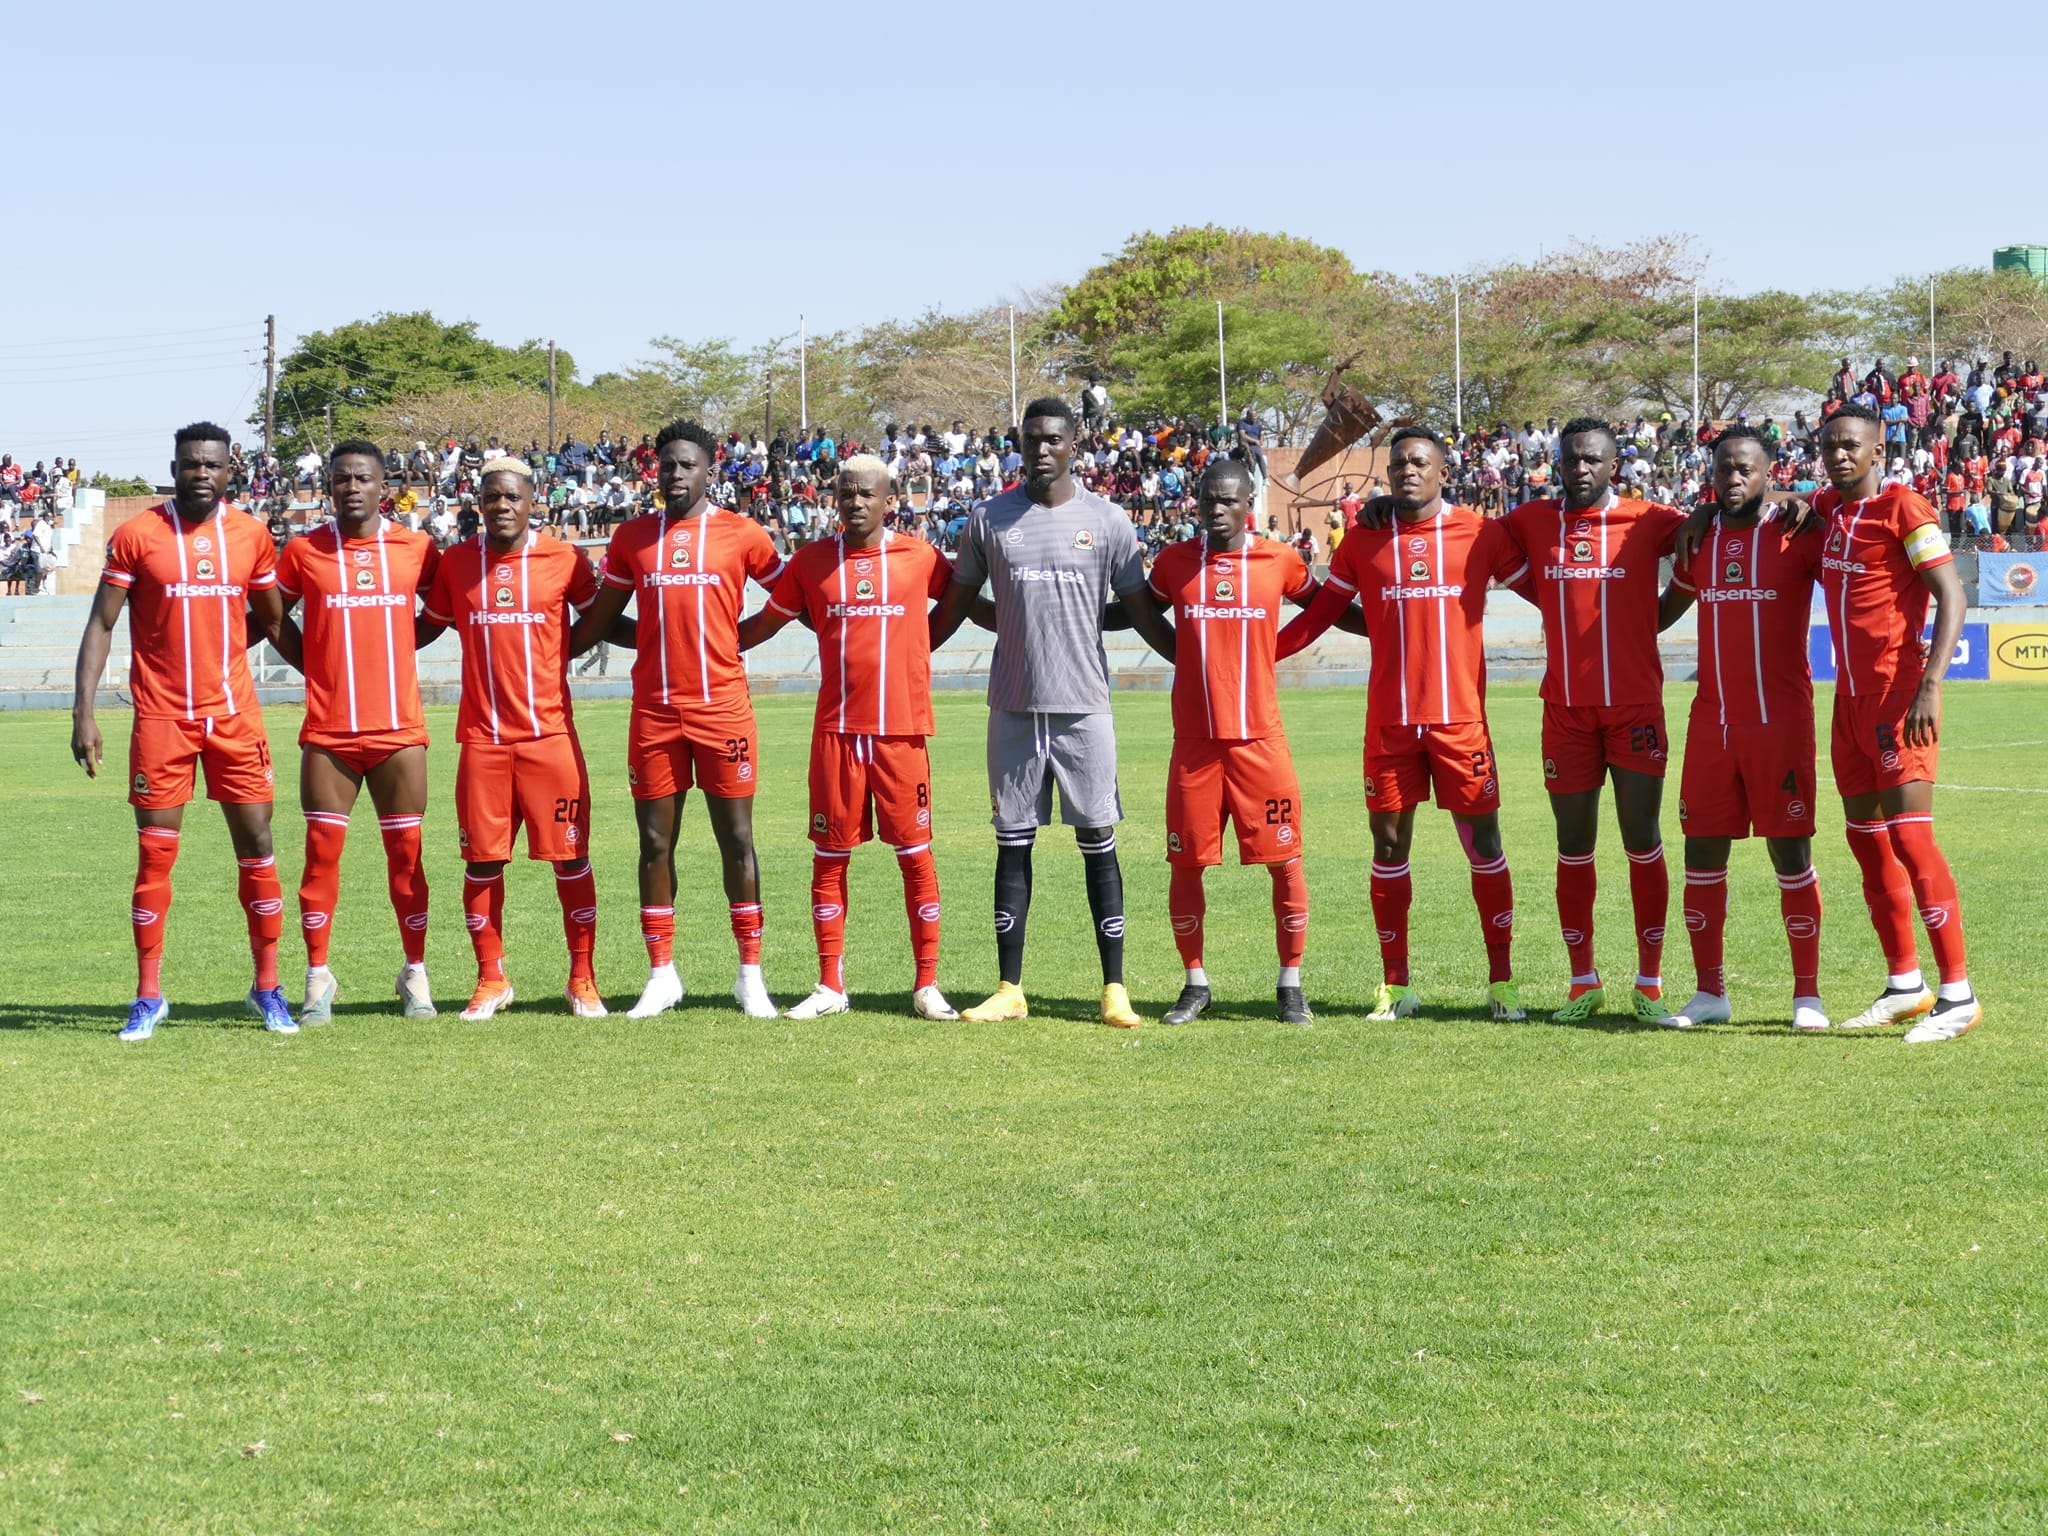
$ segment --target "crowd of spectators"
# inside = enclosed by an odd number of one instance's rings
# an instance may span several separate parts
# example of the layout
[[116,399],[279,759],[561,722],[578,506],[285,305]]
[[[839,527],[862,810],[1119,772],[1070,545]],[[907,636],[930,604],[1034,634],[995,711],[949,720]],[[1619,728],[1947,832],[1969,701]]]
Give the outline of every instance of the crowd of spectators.
[[28,466],[8,454],[0,454],[0,576],[6,596],[34,595],[56,565],[56,525],[70,512],[80,480],[76,459],[55,458]]

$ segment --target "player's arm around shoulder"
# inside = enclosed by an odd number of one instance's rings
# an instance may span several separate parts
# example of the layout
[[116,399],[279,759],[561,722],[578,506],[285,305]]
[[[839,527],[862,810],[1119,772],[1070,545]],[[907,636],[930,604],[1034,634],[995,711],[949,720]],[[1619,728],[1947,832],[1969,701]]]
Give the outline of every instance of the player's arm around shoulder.
[[634,594],[636,564],[634,550],[639,531],[633,526],[641,521],[635,517],[614,531],[600,567],[592,568],[579,547],[575,550],[585,569],[591,570],[592,596],[574,620],[569,643],[570,657],[579,657],[603,642],[632,648],[636,637],[634,624],[623,619],[625,607]]
[[815,631],[815,620],[810,613],[811,569],[817,563],[811,551],[831,548],[823,543],[806,545],[785,563],[763,607],[739,621],[737,633],[738,650],[745,652],[766,641],[793,619],[799,619]]

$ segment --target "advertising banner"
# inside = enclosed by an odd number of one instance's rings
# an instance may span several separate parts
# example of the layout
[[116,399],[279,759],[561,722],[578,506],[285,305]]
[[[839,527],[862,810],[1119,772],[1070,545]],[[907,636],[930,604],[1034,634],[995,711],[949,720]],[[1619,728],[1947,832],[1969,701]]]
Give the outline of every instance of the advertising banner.
[[1989,675],[1993,680],[2048,682],[2048,624],[1993,623],[1989,627]]
[[[1991,658],[1992,644],[1990,630],[1994,627],[1984,623],[1965,622],[1946,676],[1950,680],[1985,680],[1993,676]],[[1814,624],[1809,631],[1809,657],[1815,682],[1832,682],[1836,680],[1833,652],[1828,627],[1824,624]],[[2028,631],[2039,635],[2048,644],[2048,627],[2005,625],[1996,628]],[[1932,622],[1921,636],[1923,648],[1932,641]],[[2048,670],[2048,655],[2040,663]]]
[[1979,552],[1977,606],[2026,606],[2048,601],[2040,589],[2042,575],[2048,575],[2048,556]]

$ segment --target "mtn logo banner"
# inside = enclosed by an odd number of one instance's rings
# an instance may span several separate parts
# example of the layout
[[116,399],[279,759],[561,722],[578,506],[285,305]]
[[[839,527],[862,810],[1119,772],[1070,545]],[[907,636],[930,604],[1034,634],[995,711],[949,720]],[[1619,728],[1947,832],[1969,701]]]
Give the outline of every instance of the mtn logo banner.
[[1989,676],[1994,680],[2048,682],[2048,625],[2030,625],[2002,623],[1990,625],[1990,653]]

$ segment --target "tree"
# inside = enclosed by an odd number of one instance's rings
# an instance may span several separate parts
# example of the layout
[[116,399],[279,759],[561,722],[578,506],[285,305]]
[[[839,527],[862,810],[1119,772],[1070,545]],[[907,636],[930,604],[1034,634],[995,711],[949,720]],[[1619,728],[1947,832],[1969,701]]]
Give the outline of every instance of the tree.
[[1223,309],[1225,379],[1219,381],[1217,315],[1211,303],[1183,303],[1156,329],[1126,341],[1113,356],[1114,369],[1129,381],[1121,411],[1140,418],[1180,417],[1191,421],[1216,420],[1222,403],[1218,387],[1226,382],[1232,413],[1249,407],[1274,425],[1284,440],[1299,437],[1319,406],[1318,396],[1331,367],[1327,328],[1305,316],[1243,304],[1226,304]]
[[[425,311],[404,314],[380,313],[371,319],[304,336],[281,363],[277,383],[277,452],[286,461],[310,447],[325,450],[324,414],[332,406],[336,437],[364,433],[376,408],[404,398],[429,397],[454,388],[512,388],[545,394],[549,356],[545,342],[530,340],[510,349],[482,338],[474,321],[447,325]],[[572,379],[575,365],[566,352],[557,352],[557,379]],[[261,425],[261,408],[250,417],[252,425]]]
[[667,392],[661,413],[669,417],[693,419],[711,427],[730,428],[753,392],[756,371],[747,353],[742,353],[730,338],[722,337],[693,342],[666,335],[655,337],[651,344],[658,355],[644,366],[646,373],[665,384]]
[[1929,291],[1933,287],[1936,358],[1922,358],[1931,370],[1943,357],[1955,361],[1964,374],[1974,359],[1996,360],[2008,348],[2022,359],[2048,360],[2048,287],[2023,271],[1980,268],[1962,268],[1898,280],[1887,288],[1854,297],[1866,315],[1860,350],[1892,359],[1924,354],[1928,345]]
[[[1858,321],[1854,312],[1819,298],[1773,290],[1750,295],[1702,294],[1699,301],[1699,407],[1704,421],[1727,421],[1741,412],[1782,412],[1825,393],[1833,370],[1833,360]],[[1587,326],[1599,343],[1590,381],[1618,404],[1691,415],[1693,385],[1692,308],[1690,296],[1637,306],[1612,306],[1592,316]]]

